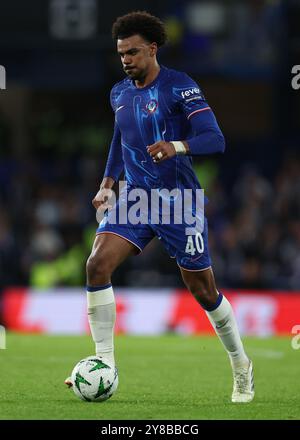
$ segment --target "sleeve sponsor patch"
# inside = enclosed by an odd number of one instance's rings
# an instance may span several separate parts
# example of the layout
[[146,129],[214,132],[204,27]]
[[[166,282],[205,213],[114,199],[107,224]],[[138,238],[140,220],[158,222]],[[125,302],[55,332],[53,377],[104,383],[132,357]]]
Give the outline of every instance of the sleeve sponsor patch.
[[200,88],[191,86],[192,87],[187,88],[187,87],[182,88],[173,87],[173,93],[177,99],[178,100],[184,102],[189,102],[195,99],[198,100],[202,99],[201,100],[205,101],[205,98]]

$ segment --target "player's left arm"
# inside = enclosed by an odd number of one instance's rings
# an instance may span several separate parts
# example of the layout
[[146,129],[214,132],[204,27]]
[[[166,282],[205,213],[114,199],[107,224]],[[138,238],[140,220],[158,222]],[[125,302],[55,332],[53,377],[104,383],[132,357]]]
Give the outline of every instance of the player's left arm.
[[210,108],[202,109],[191,114],[189,119],[194,136],[185,141],[187,148],[187,154],[192,155],[198,155],[218,153],[218,152],[223,153],[225,150],[225,141],[224,137],[213,112]]
[[[184,141],[169,142],[165,141],[159,141],[147,147],[147,151],[150,155],[155,163],[174,157],[177,154],[186,154],[189,150],[188,142]],[[179,146],[182,152],[176,151],[176,146]]]
[[[224,152],[225,148],[225,140],[213,112],[207,103],[200,89],[196,83],[192,82],[180,89],[178,95],[180,98],[176,101],[190,124],[190,132],[194,134],[189,139],[181,140],[176,140],[168,142],[164,141],[159,141],[148,147],[147,151],[155,162],[160,162],[179,154],[192,155],[212,154],[219,152]],[[192,90],[195,95],[194,99],[189,97]],[[187,77],[189,82],[191,80]]]
[[225,139],[218,125],[215,117],[212,111],[210,109],[206,111],[196,113],[192,116],[190,121],[194,136],[187,140],[175,141],[168,142],[164,141],[159,141],[148,147],[147,151],[156,163],[170,158],[178,154],[194,155],[211,154],[219,152],[223,153],[225,149]]

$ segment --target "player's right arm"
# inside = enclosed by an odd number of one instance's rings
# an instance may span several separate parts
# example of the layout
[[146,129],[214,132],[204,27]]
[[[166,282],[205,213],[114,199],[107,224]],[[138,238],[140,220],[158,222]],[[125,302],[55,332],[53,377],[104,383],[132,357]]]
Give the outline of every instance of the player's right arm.
[[97,209],[105,210],[112,207],[108,202],[111,194],[112,188],[115,182],[118,181],[121,174],[124,168],[121,149],[121,134],[116,122],[115,121],[114,132],[110,148],[109,154],[103,179],[100,185],[100,189],[94,198],[92,202],[94,207]]
[[[112,139],[103,179],[100,185],[100,189],[94,198],[92,202],[95,208],[98,209],[101,207],[101,209],[105,210],[112,207],[108,202],[111,194],[114,183],[118,181],[121,174],[124,168],[121,146],[121,133],[117,123],[116,119],[115,119],[113,136]],[[115,85],[112,89],[110,95],[110,103],[112,108],[115,113],[117,107],[118,89],[118,85]]]
[[108,202],[111,196],[112,191],[111,189],[113,186],[115,182],[113,178],[109,177],[104,177],[101,183],[100,188],[96,195],[92,201],[92,203],[96,210],[100,209],[104,211],[107,209],[112,208],[112,207]]

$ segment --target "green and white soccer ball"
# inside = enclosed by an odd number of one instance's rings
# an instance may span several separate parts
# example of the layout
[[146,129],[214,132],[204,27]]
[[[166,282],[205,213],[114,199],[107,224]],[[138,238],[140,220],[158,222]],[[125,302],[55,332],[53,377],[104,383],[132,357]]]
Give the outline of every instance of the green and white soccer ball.
[[118,372],[116,367],[110,362],[102,356],[90,356],[84,359],[83,359],[76,364],[71,375],[72,387],[76,396],[83,400],[91,402],[101,402],[110,398],[115,392],[118,386]]

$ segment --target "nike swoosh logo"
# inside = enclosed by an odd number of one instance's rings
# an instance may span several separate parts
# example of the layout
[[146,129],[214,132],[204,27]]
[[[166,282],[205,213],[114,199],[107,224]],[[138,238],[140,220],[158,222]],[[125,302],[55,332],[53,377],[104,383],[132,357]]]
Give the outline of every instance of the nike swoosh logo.
[[228,322],[228,320],[226,321],[220,325],[216,325],[216,329],[220,329],[225,326]]
[[124,107],[124,105],[120,105],[122,106],[117,107],[116,112]]

